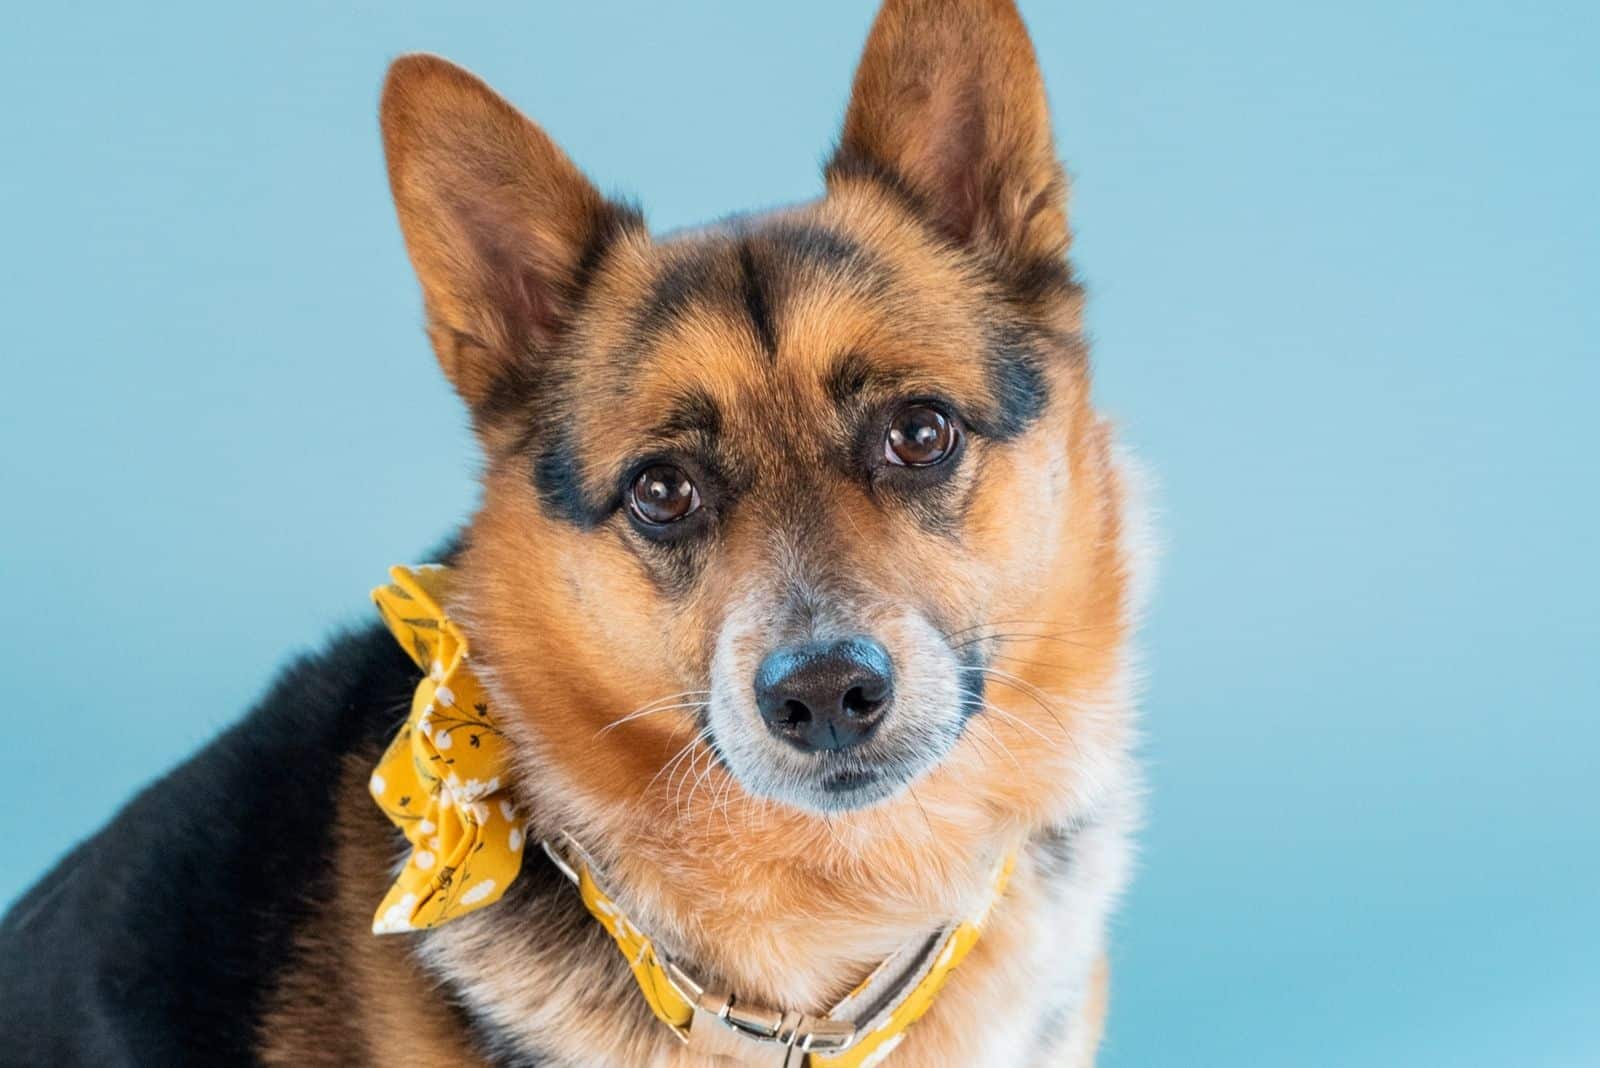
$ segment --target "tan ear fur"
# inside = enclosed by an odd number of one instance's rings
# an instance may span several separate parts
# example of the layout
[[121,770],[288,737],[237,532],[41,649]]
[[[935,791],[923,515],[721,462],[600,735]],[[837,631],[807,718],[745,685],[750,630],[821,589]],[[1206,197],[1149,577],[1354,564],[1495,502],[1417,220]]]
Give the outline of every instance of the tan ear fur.
[[874,22],[857,71],[838,152],[829,166],[830,184],[866,173],[907,185],[938,228],[955,241],[1032,260],[1063,256],[1068,242],[1064,178],[1054,150],[1045,91],[1030,39],[1012,0],[887,0]]
[[391,186],[407,248],[422,286],[430,336],[443,368],[460,393],[475,407],[486,402],[506,377],[528,378],[529,367],[558,335],[592,262],[621,228],[641,225],[636,211],[607,202],[548,136],[476,77],[439,57],[419,54],[401,57],[391,66],[382,95],[380,118]]

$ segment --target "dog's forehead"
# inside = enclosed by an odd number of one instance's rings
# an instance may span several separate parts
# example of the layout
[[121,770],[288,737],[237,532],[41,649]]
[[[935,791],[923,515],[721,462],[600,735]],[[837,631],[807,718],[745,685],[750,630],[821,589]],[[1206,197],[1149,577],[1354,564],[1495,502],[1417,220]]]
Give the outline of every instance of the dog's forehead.
[[956,394],[982,392],[985,378],[977,354],[984,343],[973,288],[959,261],[892,220],[853,216],[824,203],[760,218],[742,218],[657,240],[620,263],[597,301],[578,377],[594,424],[623,428],[687,408],[735,415],[755,409],[801,410],[839,402],[839,391],[864,374],[894,375]]

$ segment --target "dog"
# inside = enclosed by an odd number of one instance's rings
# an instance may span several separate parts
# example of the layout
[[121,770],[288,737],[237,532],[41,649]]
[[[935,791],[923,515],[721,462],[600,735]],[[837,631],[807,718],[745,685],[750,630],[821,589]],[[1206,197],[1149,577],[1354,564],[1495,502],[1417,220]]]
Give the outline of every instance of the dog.
[[381,127],[393,195],[439,363],[468,408],[484,459],[481,508],[426,569],[399,572],[377,595],[383,619],[290,666],[246,718],[136,798],[13,905],[0,930],[0,1058],[14,1064],[1085,1065],[1093,1063],[1108,1005],[1107,920],[1127,876],[1138,809],[1130,646],[1145,578],[1137,480],[1091,400],[1081,287],[1069,267],[1066,192],[1033,45],[1011,0],[887,0],[871,28],[819,200],[675,234],[652,235],[635,207],[600,194],[544,132],[469,73],[428,54],[395,60],[382,93]]

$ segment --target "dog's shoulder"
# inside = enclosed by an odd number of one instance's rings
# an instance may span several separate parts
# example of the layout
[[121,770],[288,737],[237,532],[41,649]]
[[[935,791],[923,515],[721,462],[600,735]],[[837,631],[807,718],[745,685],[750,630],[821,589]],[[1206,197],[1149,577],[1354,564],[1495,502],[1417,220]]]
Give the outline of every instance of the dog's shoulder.
[[252,1026],[305,918],[332,894],[331,828],[343,770],[351,759],[375,758],[404,714],[418,672],[385,631],[375,626],[336,637],[322,652],[295,660],[248,716],[129,802],[108,825],[73,850],[14,905],[0,923],[0,1059],[7,1063],[249,1063],[255,1039]]

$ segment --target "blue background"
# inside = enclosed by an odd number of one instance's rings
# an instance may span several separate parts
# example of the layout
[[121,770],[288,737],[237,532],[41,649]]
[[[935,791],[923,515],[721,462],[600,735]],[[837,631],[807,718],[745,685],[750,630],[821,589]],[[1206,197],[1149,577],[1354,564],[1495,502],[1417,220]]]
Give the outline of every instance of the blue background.
[[[1053,96],[1060,146],[1075,176],[1076,256],[1090,287],[1100,400],[1158,475],[1168,556],[1146,639],[1151,673],[1145,720],[1153,788],[1141,872],[1117,926],[1108,1065],[1600,1064],[1600,835],[1596,500],[1600,82],[1593,3],[1073,3],[1025,2]],[[409,5],[32,5],[9,12],[0,45],[0,292],[4,401],[0,423],[0,587],[7,596],[3,902],[142,784],[236,717],[287,654],[367,612],[365,592],[390,562],[412,559],[470,510],[475,460],[462,411],[435,369],[386,190],[373,112],[385,62],[406,49],[436,50],[476,70],[541,122],[604,187],[638,194],[659,228],[814,195],[871,12],[868,4],[653,4],[592,0],[583,4]],[[384,411],[429,417],[433,433],[401,440]]]

